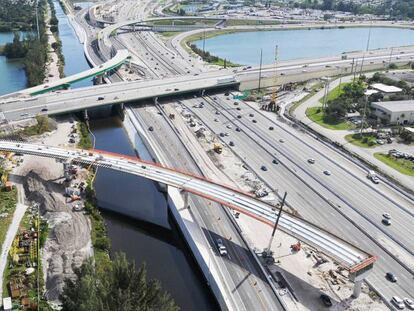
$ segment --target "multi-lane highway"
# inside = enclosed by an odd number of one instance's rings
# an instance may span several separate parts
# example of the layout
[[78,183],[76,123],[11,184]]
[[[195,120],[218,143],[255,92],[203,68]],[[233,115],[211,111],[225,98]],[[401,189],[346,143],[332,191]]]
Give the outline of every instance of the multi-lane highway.
[[[181,100],[182,104],[197,117],[226,144],[271,188],[281,193],[289,191],[288,202],[302,217],[326,228],[379,256],[378,264],[369,279],[374,286],[390,297],[395,294],[402,296],[413,294],[413,269],[410,259],[413,255],[414,245],[409,233],[414,224],[413,211],[413,201],[402,193],[384,183],[377,185],[371,183],[366,177],[366,170],[343,157],[332,148],[310,136],[288,126],[284,123],[270,118],[254,107],[221,95],[214,95],[203,99],[204,108],[199,108],[200,99]],[[398,225],[386,227],[381,222],[383,212],[390,213]],[[394,272],[399,278],[398,284],[390,284],[385,278],[385,272]],[[331,172],[330,177],[323,173],[327,170]],[[315,159],[315,164],[309,163],[309,159]],[[221,137],[220,133],[228,134]],[[263,171],[262,165],[268,170]],[[251,150],[257,150],[253,155]],[[273,162],[277,158],[277,165]]]

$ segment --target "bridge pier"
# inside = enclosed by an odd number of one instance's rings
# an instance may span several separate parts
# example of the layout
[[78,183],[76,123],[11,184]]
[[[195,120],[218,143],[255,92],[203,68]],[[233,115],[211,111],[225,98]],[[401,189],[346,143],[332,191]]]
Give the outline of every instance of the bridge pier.
[[184,202],[183,207],[185,208],[189,208],[189,202],[188,204],[189,195],[188,191],[182,190],[181,189],[181,194],[183,197]]
[[95,79],[95,84],[100,85],[98,84],[103,84],[103,74],[99,75],[97,75]]
[[358,280],[360,281],[355,281],[353,291],[352,297],[354,298],[358,298],[359,297],[361,293],[361,289],[363,280]]

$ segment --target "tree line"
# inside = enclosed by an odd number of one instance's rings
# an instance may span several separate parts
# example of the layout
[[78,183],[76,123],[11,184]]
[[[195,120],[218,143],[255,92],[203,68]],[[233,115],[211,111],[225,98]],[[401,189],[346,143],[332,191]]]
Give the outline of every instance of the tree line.
[[354,14],[364,14],[389,15],[393,19],[414,19],[414,0],[387,0],[380,4],[376,5],[357,3],[353,1],[333,0],[325,0],[321,1],[317,0],[306,0],[304,1],[291,1],[290,5],[294,7],[306,9],[306,8],[324,10],[331,10],[345,12],[350,12]]

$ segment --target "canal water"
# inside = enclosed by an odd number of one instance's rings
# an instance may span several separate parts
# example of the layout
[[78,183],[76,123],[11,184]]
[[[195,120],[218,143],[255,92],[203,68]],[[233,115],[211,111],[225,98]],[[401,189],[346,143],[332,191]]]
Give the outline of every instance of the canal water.
[[[27,81],[23,65],[20,60],[9,60],[4,56],[0,56],[0,95],[2,95],[20,90],[25,88]],[[0,46],[2,46],[13,41],[14,35],[12,32],[4,33],[0,33]]]
[[[164,195],[160,193],[154,183],[143,178],[115,172],[107,169],[99,169],[95,181],[95,186],[98,204],[103,213],[112,247],[113,252],[123,251],[129,259],[135,260],[137,266],[145,263],[147,270],[148,277],[159,280],[163,289],[168,292],[182,310],[212,310],[216,308],[214,298],[205,284],[203,277],[173,222],[170,223],[171,229],[167,229],[134,219],[138,211],[144,211],[153,217],[167,211],[167,205]],[[130,142],[120,120],[114,117],[108,117],[110,109],[99,111],[93,111],[90,123],[97,149],[134,156],[136,152]],[[65,74],[69,75],[89,68],[83,53],[83,46],[79,43],[76,34],[58,2],[54,1],[56,12],[59,23],[59,31],[62,42],[62,48],[65,58]],[[92,81],[86,80],[78,83],[73,87],[88,86],[92,85]],[[137,150],[144,155],[146,150]],[[101,117],[94,120],[94,115]],[[108,116],[102,119],[102,115]]]
[[[256,65],[260,63],[260,49],[263,49],[263,64],[269,64],[274,63],[275,53],[275,46],[278,45],[279,55],[279,60],[287,60],[303,58],[308,58],[338,55],[344,52],[357,51],[365,50],[367,43],[369,32],[369,28],[324,29],[296,30],[260,31],[235,33],[222,35],[211,38],[205,40],[205,50],[216,56],[229,60],[234,63],[248,65]],[[374,27],[371,30],[369,49],[414,45],[414,30],[398,28]],[[195,41],[195,43],[199,48],[203,48],[203,40]]]

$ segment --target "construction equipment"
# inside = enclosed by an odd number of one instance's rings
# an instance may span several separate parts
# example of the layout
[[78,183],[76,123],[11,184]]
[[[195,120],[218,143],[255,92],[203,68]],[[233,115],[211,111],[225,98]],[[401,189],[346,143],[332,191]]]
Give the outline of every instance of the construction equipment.
[[277,93],[276,87],[277,89],[277,70],[278,52],[278,45],[276,45],[275,52],[275,64],[274,81],[274,87],[272,93],[270,105],[274,107],[276,106],[276,102],[277,96],[276,91]]
[[215,143],[213,147],[213,149],[216,153],[221,154],[222,152],[222,146],[219,144]]

